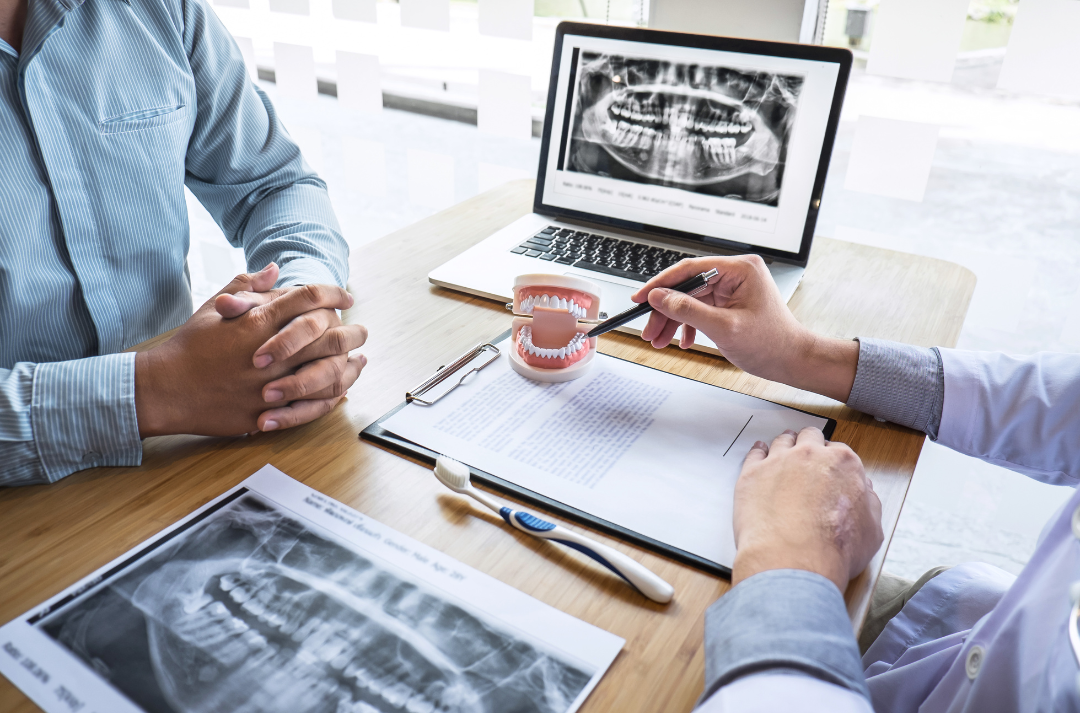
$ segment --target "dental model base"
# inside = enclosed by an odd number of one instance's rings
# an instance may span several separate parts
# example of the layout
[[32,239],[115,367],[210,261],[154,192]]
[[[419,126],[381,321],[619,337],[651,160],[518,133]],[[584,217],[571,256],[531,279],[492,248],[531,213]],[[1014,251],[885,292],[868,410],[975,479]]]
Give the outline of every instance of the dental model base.
[[554,541],[583,553],[618,575],[649,599],[661,603],[668,603],[673,599],[674,590],[671,585],[637,562],[616,550],[524,511],[514,510],[501,504],[490,496],[472,487],[468,467],[457,461],[441,455],[437,460],[434,471],[437,478],[445,485],[455,492],[469,496],[497,513],[512,527],[539,538]]
[[597,340],[586,335],[599,316],[599,288],[589,280],[567,275],[541,274],[528,274],[516,277],[513,288],[514,299],[510,306],[515,316],[512,323],[512,345],[509,356],[512,368],[524,377],[545,382],[564,382],[583,376],[591,368]]

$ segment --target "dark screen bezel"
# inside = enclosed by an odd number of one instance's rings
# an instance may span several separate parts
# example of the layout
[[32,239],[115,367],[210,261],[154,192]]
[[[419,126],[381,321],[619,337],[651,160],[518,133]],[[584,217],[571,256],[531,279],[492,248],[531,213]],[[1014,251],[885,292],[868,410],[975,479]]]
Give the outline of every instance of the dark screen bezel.
[[[739,253],[753,253],[805,267],[808,260],[851,67],[853,56],[849,49],[672,32],[635,28],[615,27],[573,22],[561,22],[557,27],[541,147],[533,211],[554,219],[568,219],[653,236],[691,242],[705,248],[724,250]],[[807,210],[807,216],[800,248],[798,253],[760,247],[682,231],[558,207],[543,203],[543,195],[546,177],[564,37],[568,34],[629,41],[834,63],[840,65],[817,170]]]

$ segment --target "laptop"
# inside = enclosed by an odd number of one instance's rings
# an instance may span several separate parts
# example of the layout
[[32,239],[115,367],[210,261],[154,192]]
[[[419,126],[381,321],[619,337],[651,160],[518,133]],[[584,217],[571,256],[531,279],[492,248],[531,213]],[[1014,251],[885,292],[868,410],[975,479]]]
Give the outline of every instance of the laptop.
[[[845,49],[564,22],[557,29],[533,211],[428,274],[435,285],[502,301],[511,300],[514,277],[529,273],[567,274],[587,278],[600,286],[602,311],[612,316],[632,306],[630,296],[648,279],[682,259],[693,256],[755,254],[764,257],[785,301],[795,293],[807,263],[853,55]],[[644,316],[620,329],[638,335],[648,320]],[[699,334],[697,348],[717,354],[715,344]]]

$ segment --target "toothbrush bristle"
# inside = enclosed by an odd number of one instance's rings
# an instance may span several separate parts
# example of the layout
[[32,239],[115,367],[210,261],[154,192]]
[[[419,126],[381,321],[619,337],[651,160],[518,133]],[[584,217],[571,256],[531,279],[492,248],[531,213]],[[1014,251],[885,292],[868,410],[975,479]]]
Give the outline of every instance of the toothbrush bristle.
[[444,456],[438,456],[434,471],[437,478],[446,486],[456,491],[470,487],[470,472],[468,467],[457,461]]

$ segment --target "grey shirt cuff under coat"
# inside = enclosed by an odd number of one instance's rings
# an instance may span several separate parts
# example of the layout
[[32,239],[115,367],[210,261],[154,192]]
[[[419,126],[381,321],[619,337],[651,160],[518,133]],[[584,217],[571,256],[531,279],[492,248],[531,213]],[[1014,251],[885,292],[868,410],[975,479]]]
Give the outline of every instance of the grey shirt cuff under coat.
[[944,376],[941,358],[936,348],[917,347],[884,340],[861,338],[856,378],[846,404],[851,408],[890,422],[924,432],[933,440],[937,439],[944,399]]
[[743,676],[765,670],[781,668],[800,671],[827,682],[842,686],[869,698],[860,657],[842,595],[834,584],[823,576],[806,571],[787,569],[762,572],[742,581],[707,610],[705,624],[706,658],[705,686],[702,702],[723,686]]

